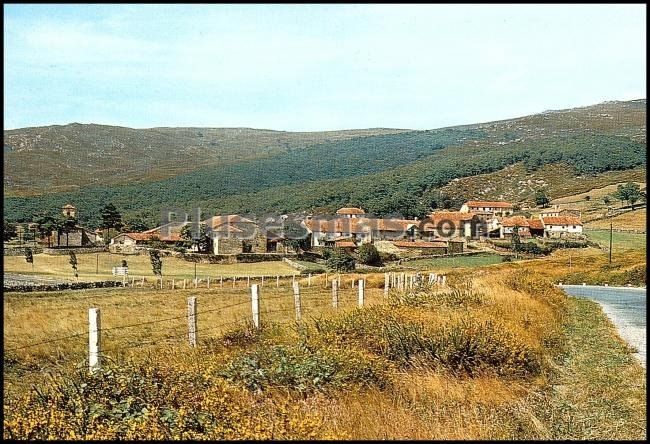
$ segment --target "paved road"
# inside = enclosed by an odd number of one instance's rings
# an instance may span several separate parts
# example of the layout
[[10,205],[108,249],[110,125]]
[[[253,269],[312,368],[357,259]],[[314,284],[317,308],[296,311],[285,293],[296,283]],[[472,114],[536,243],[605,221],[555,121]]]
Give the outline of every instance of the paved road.
[[615,287],[587,286],[577,285],[564,285],[560,287],[568,294],[573,296],[584,297],[599,303],[606,314],[617,328],[621,337],[638,350],[634,355],[638,358],[644,368],[646,367],[646,289]]

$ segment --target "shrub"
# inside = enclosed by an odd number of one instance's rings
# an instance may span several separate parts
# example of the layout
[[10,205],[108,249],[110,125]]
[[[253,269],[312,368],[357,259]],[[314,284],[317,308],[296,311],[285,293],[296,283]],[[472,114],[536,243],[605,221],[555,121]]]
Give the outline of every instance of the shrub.
[[472,305],[476,305],[483,302],[483,295],[473,290],[471,281],[467,281],[466,283],[456,286],[449,291],[439,292],[432,292],[425,288],[414,291],[398,292],[393,292],[389,294],[389,304],[394,305],[402,305],[412,307],[418,307],[433,308],[439,306],[449,306],[454,307]]
[[363,264],[370,265],[381,265],[381,259],[376,247],[373,244],[367,243],[361,245],[358,250],[358,254],[359,262]]
[[380,262],[386,264],[384,263],[396,261],[400,258],[396,255],[397,254],[387,252],[379,252]]
[[416,363],[442,367],[456,373],[462,373],[472,376],[485,372],[493,372],[500,375],[511,376],[521,376],[538,374],[541,369],[540,357],[534,350],[522,342],[502,325],[495,324],[490,321],[478,321],[468,316],[445,327],[434,329],[421,322],[400,318],[396,311],[385,307],[372,307],[364,310],[357,310],[337,318],[316,321],[316,329],[323,337],[323,342],[336,343],[348,346],[352,344],[383,356],[403,367],[411,366]]
[[295,346],[277,345],[258,348],[230,362],[219,374],[234,382],[240,382],[250,390],[260,391],[275,387],[296,391],[302,394],[345,387],[351,384],[385,386],[387,382],[387,367],[377,359],[372,359],[350,350],[341,350],[326,348],[309,348],[303,344]]
[[330,257],[328,258],[326,263],[328,268],[336,271],[343,272],[351,271],[355,269],[355,262],[353,257],[348,254],[343,250],[336,248],[332,253]]
[[36,440],[52,439],[95,440],[137,439],[142,440],[184,440],[203,439],[216,440],[291,439],[336,438],[321,433],[322,418],[315,415],[301,413],[296,405],[285,399],[256,402],[226,381],[188,367],[153,367],[149,364],[110,365],[92,374],[84,368],[67,375],[53,378],[47,387],[35,388],[33,392],[16,400],[6,401],[4,420],[4,437],[9,439]]

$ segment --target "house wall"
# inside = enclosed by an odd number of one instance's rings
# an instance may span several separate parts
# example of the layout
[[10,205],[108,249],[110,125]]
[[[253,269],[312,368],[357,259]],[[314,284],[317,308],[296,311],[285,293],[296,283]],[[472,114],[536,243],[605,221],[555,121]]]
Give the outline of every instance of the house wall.
[[562,234],[568,235],[578,235],[582,234],[583,230],[582,225],[545,225],[545,230],[548,236],[553,237],[561,236]]
[[450,242],[449,241],[447,250],[449,254],[463,253],[464,251],[464,242]]

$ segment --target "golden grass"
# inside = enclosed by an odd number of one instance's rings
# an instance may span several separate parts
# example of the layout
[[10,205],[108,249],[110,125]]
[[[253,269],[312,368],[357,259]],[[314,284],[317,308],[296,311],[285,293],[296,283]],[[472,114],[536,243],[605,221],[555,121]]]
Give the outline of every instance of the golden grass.
[[645,208],[632,211],[610,218],[601,219],[585,223],[585,228],[594,229],[609,229],[612,222],[613,228],[619,230],[629,230],[646,231],[646,218],[647,214]]
[[[79,280],[98,280],[113,279],[112,268],[121,266],[122,259],[127,261],[130,276],[137,276],[154,277],[149,255],[122,255],[106,253],[91,253],[89,254],[77,254]],[[199,278],[222,276],[226,277],[239,276],[286,276],[300,273],[282,261],[226,264],[196,264],[196,271]],[[4,271],[10,273],[35,274],[62,279],[74,279],[74,274],[67,255],[58,255],[36,254],[34,258],[34,268],[32,272],[32,264],[26,263],[24,256],[4,256]],[[175,257],[162,257],[162,273],[165,278],[194,279],[195,264]]]
[[[403,319],[416,320],[436,328],[466,319],[492,320],[542,357],[542,373],[522,377],[480,373],[472,377],[455,374],[423,362],[401,369],[393,368],[389,388],[350,388],[331,395],[316,393],[293,403],[305,413],[315,414],[323,420],[321,430],[324,436],[344,436],[354,439],[544,439],[568,436],[601,436],[613,426],[605,421],[568,433],[555,425],[567,405],[577,408],[575,420],[590,424],[589,402],[598,390],[610,390],[616,387],[593,387],[589,380],[574,384],[569,373],[563,373],[561,382],[569,387],[566,394],[552,391],[556,371],[562,363],[553,359],[556,351],[546,341],[563,330],[566,320],[564,311],[551,303],[549,297],[565,300],[560,290],[540,284],[541,293],[511,284],[514,276],[530,276],[535,281],[556,280],[567,273],[569,254],[573,271],[597,270],[608,261],[601,250],[587,248],[570,251],[556,251],[549,258],[491,265],[472,270],[462,269],[450,270],[447,281],[453,285],[471,280],[473,289],[483,295],[480,304],[458,306],[437,306],[426,308],[396,307]],[[65,369],[85,360],[87,337],[10,351],[14,348],[87,330],[87,308],[101,307],[103,329],[178,317],[178,319],[106,331],[103,336],[103,346],[110,358],[153,359],[146,352],[154,353],[154,361],[185,371],[208,375],[221,363],[240,353],[239,349],[218,347],[211,341],[232,326],[222,324],[239,319],[244,321],[251,318],[249,292],[244,280],[240,280],[241,287],[219,286],[186,290],[124,288],[23,294],[9,293],[4,297],[5,356],[16,361],[9,370],[5,364],[5,397],[23,394],[30,384],[44,381],[43,369]],[[314,277],[310,288],[305,277],[299,278],[302,290],[303,321],[309,324],[313,318],[334,316],[357,306],[358,289],[351,286],[352,280],[363,277],[367,283],[366,303],[370,305],[386,303],[383,293],[384,274],[341,274],[340,309],[331,309],[331,289],[325,287],[326,280],[337,278],[337,273]],[[261,288],[261,322],[276,321],[281,329],[254,347],[280,343],[295,344],[299,338],[295,325],[291,279],[283,279],[279,290],[272,281]],[[191,350],[186,345],[186,302],[189,295],[198,296],[199,349]],[[598,415],[621,408],[637,411],[640,407],[637,386],[630,402],[611,396],[611,406],[603,405]],[[645,263],[645,251],[633,250],[614,254],[614,260],[625,268]],[[256,396],[257,400],[284,399],[289,395],[282,391],[272,391]],[[586,374],[594,370],[586,367],[590,358],[581,357],[582,371]],[[621,436],[621,427],[617,426],[612,437]],[[568,341],[576,354],[581,348]],[[636,368],[630,375],[640,377]],[[628,416],[623,415],[615,421],[622,421]],[[614,336],[614,330],[602,333]],[[552,402],[546,411],[547,398]]]

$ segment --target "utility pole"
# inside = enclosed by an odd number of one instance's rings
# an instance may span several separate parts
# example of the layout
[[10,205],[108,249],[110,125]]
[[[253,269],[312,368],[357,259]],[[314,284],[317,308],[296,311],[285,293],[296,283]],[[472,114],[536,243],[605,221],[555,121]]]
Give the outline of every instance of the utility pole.
[[609,250],[609,264],[611,264],[612,260],[612,248],[613,230],[613,225],[610,221],[610,231]]

